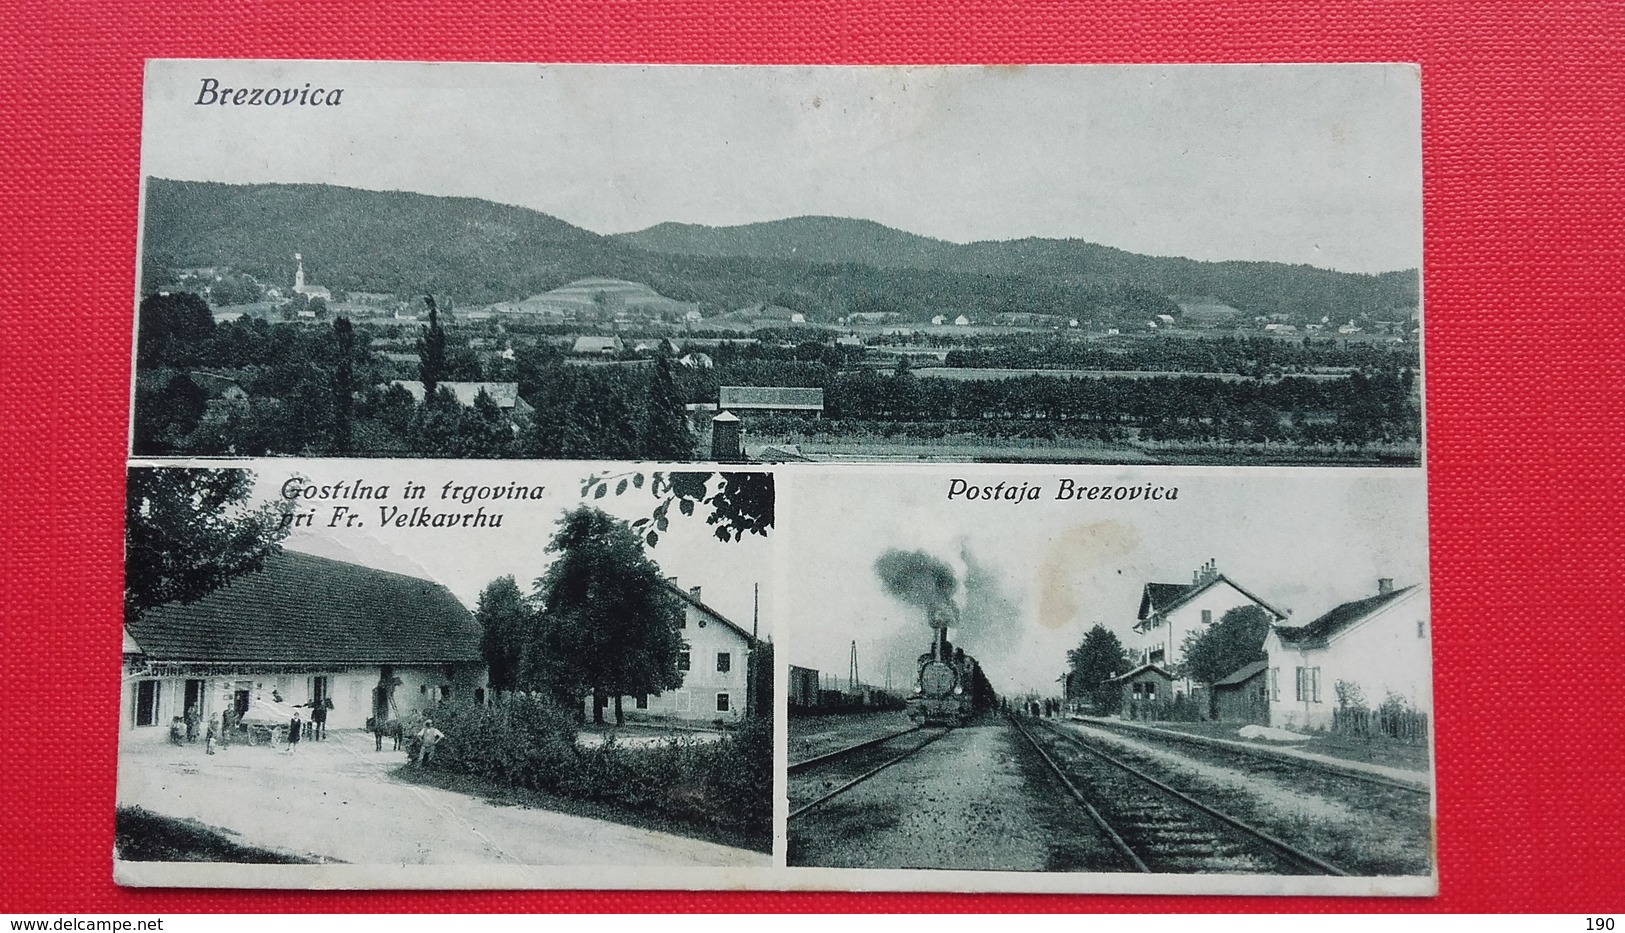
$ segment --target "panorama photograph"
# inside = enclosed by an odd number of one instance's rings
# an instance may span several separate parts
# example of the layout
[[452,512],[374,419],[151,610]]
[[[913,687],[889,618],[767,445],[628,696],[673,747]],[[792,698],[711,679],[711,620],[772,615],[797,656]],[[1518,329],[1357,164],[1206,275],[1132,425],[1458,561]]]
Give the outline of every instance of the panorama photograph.
[[[845,885],[876,872],[869,886],[910,885],[929,870],[950,871],[973,889],[1429,895],[1435,888],[1432,738],[1432,640],[1423,487],[1419,471],[1368,469],[1259,469],[1076,467],[1064,474],[989,466],[827,471],[784,475],[783,593],[787,697],[788,866],[819,884]],[[966,491],[998,488],[1041,492],[1040,497],[967,497]]]
[[152,61],[146,73],[131,448],[135,457],[371,457],[780,462],[917,462],[1417,466],[1422,462],[1420,75],[1408,65],[823,68]]
[[128,472],[125,602],[118,753],[115,877],[125,884],[308,887],[660,887],[693,882],[694,871],[772,866],[774,791],[774,624],[769,537],[774,522],[773,477],[764,473],[596,471],[562,464],[301,461],[278,459],[214,466],[132,466]]

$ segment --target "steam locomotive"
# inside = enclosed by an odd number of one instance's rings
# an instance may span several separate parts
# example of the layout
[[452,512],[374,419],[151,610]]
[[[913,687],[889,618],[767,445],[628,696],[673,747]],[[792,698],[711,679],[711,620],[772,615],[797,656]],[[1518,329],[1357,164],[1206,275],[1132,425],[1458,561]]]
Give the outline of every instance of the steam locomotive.
[[996,698],[989,682],[975,659],[952,645],[947,636],[947,626],[935,627],[931,650],[919,656],[915,690],[906,703],[910,719],[925,725],[964,725],[977,715],[994,707]]

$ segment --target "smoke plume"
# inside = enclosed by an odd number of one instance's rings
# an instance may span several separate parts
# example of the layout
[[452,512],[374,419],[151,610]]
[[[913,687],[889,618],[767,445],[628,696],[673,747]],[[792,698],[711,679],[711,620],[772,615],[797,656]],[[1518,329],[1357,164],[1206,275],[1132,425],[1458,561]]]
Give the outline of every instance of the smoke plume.
[[904,551],[892,549],[881,555],[875,562],[875,571],[888,593],[902,601],[922,608],[931,627],[952,627],[959,625],[959,614],[952,600],[957,587],[956,574],[945,562],[923,551]]

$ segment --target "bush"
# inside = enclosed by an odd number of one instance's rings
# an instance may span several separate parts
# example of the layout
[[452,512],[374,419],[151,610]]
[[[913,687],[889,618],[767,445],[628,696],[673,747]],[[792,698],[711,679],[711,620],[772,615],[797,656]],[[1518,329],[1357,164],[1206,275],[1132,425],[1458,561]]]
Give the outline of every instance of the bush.
[[546,701],[526,696],[513,696],[489,707],[449,706],[435,711],[435,724],[445,735],[430,768],[473,775],[501,783],[655,814],[740,834],[763,848],[771,844],[773,732],[770,720],[749,719],[733,732],[713,742],[682,735],[639,747],[624,746],[612,735],[596,747],[578,747],[576,725],[571,715]]

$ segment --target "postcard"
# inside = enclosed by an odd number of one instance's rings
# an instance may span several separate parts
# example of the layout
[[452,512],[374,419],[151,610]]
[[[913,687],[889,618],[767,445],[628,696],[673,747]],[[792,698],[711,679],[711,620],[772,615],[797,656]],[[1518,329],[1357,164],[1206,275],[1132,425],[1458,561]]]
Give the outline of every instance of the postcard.
[[147,64],[131,397],[115,879],[129,885],[304,888],[610,888],[1426,895],[1436,890],[1422,356],[1419,78],[1415,66],[759,67],[164,60]]

